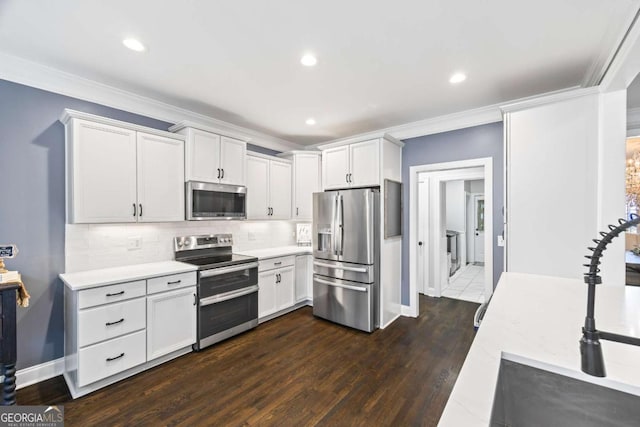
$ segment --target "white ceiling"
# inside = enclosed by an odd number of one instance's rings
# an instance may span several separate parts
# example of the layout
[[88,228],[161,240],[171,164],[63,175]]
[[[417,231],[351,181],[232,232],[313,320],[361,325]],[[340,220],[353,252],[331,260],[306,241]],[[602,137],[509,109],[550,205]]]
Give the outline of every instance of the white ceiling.
[[[640,0],[542,0],[534,1],[492,0],[385,0],[160,1],[144,0],[64,0],[48,1],[0,0],[0,51],[298,143],[310,144],[579,85],[593,65],[615,49],[638,7]],[[125,49],[120,42],[126,36],[136,36],[149,47],[142,55]],[[316,54],[319,62],[315,68],[301,67],[299,57],[308,50]],[[449,75],[459,70],[466,72],[469,79],[456,87],[448,84]],[[312,128],[304,123],[310,116],[318,121]]]

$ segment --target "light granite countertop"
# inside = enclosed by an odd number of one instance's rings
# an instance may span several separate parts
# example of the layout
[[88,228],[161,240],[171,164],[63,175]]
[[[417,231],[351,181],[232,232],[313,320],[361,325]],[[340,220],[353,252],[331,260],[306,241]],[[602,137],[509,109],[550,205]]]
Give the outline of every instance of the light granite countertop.
[[131,281],[174,274],[189,272],[197,270],[197,266],[180,262],[172,261],[164,261],[162,262],[157,262],[110,268],[60,274],[60,277],[67,287],[74,291],[84,289]]
[[[574,378],[619,389],[623,388],[628,392],[640,395],[640,347],[601,340],[607,374],[607,378],[596,378],[581,372],[579,342],[586,312],[587,286],[580,280],[515,273],[503,273],[487,311],[460,372],[438,426],[464,427],[489,425],[500,360],[503,352],[557,367],[568,372]],[[598,285],[596,292],[596,304],[595,317],[598,330],[640,337],[640,287]]]

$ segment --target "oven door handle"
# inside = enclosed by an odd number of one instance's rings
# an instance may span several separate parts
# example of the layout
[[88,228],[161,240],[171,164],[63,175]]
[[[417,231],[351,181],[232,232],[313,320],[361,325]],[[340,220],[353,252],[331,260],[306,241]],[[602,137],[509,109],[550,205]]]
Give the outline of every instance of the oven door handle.
[[233,299],[253,293],[259,290],[259,285],[254,285],[237,291],[233,291],[205,298],[200,301],[200,307],[207,306],[213,304],[222,302]]
[[199,274],[200,278],[205,278],[212,277],[228,273],[245,270],[253,268],[258,267],[258,262],[248,263],[242,264],[238,266],[233,266],[220,268],[216,268],[208,270],[201,271]]

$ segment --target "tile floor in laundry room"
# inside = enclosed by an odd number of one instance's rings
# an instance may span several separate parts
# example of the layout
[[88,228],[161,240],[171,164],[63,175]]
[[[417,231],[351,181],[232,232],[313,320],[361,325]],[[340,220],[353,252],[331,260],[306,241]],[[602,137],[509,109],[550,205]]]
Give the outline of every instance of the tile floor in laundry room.
[[460,271],[456,272],[450,279],[448,286],[442,290],[441,297],[445,297],[473,302],[484,303],[484,265],[467,264],[465,267],[461,267]]

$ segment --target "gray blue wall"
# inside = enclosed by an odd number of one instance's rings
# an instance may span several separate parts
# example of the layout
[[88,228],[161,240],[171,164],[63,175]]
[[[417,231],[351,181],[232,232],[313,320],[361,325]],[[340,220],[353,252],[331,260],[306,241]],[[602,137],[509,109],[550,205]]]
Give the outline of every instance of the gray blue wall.
[[409,168],[413,166],[488,157],[493,158],[493,205],[494,253],[493,258],[494,280],[494,287],[497,282],[503,269],[504,252],[502,247],[498,247],[496,243],[496,236],[502,233],[503,224],[502,208],[503,204],[503,123],[499,122],[465,129],[414,138],[403,141],[405,145],[402,156],[402,177],[404,185],[403,233],[402,282],[402,304],[409,305],[409,299]]
[[63,284],[57,277],[64,269],[65,205],[65,192],[64,127],[58,120],[64,108],[68,108],[155,128],[166,130],[171,124],[99,105],[9,82],[0,79],[0,243],[16,243],[20,251],[16,259],[6,260],[7,267],[12,270],[19,270],[31,296],[30,307],[18,309],[17,321],[18,357],[17,368],[20,369],[63,357]]

